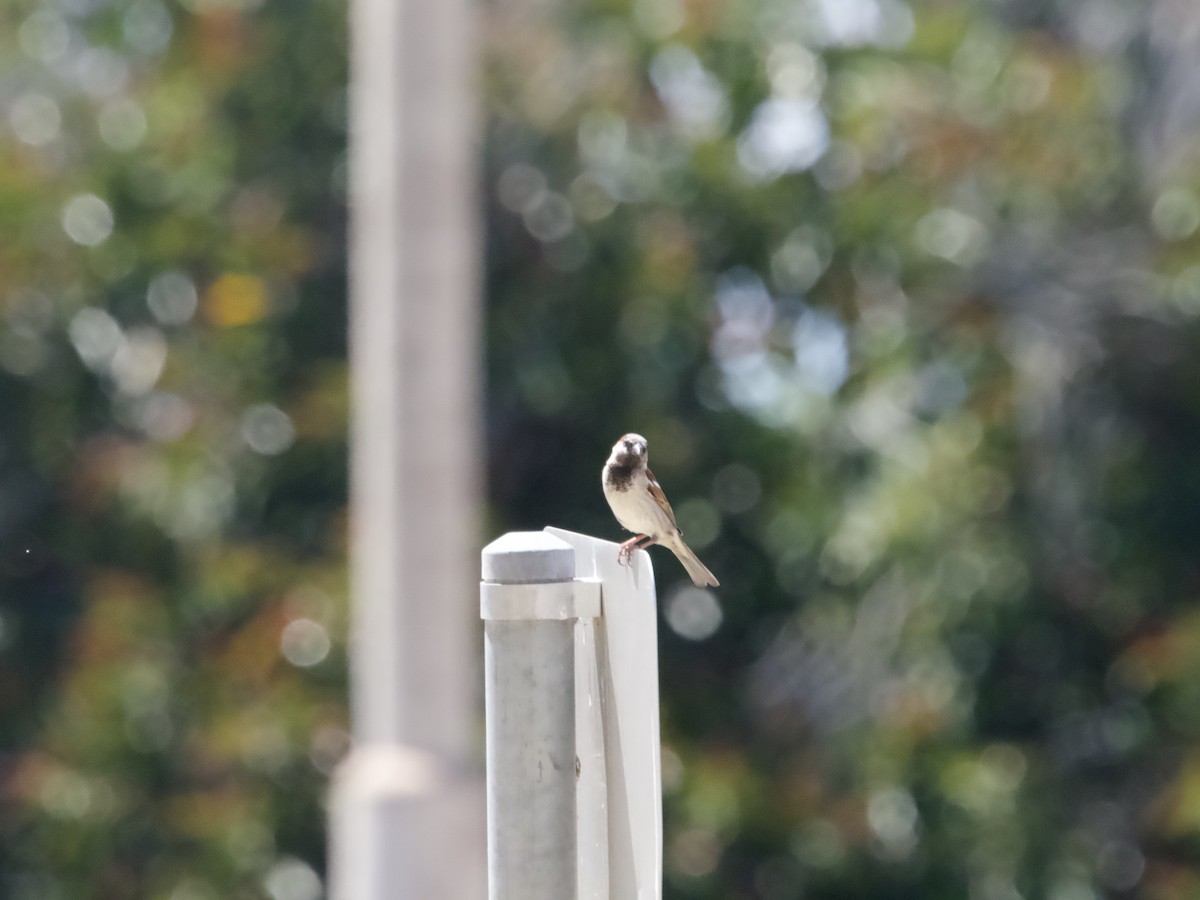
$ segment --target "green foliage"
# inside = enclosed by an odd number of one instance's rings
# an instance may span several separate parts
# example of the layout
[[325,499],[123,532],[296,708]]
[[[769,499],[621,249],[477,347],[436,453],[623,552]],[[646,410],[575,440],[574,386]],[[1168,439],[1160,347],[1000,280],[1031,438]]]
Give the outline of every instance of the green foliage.
[[0,144],[0,411],[0,540],[5,550],[0,582],[0,745],[5,753],[0,895],[15,898],[215,898],[306,895],[323,864],[325,779],[346,741],[344,700],[345,328],[342,176],[345,67],[344,12],[338,3],[134,3],[21,3],[4,13],[5,127]]
[[[642,431],[690,542],[723,581],[715,600],[688,589],[674,561],[658,552],[669,898],[1193,898],[1200,890],[1200,619],[1193,607],[1198,579],[1200,225],[1188,4],[1154,3],[1144,17],[1105,2],[959,4],[894,0],[598,0],[548,9],[500,3],[485,12],[488,436],[494,530],[554,524],[617,537],[599,490],[599,467],[616,435]],[[0,569],[0,896],[19,898],[299,898],[320,890],[326,777],[344,748],[345,298],[345,8],[333,2],[18,0],[0,13]]]
[[718,611],[682,583],[683,573],[665,553],[656,557],[663,601],[662,676],[667,753],[667,889],[670,897],[1187,898],[1200,891],[1194,700],[1197,478],[1195,263],[1198,246],[1194,119],[1167,120],[1194,84],[1171,12],[1134,20],[1110,5],[773,2],[730,4],[639,1],[571,7],[556,20],[498,14],[491,30],[490,377],[494,496],[510,525],[556,524],[618,536],[596,488],[598,468],[616,435],[640,430],[691,543],[722,580]]

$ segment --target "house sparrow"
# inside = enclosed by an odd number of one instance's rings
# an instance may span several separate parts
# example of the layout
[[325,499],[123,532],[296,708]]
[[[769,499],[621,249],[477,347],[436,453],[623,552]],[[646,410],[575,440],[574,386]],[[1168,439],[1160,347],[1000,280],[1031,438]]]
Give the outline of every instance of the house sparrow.
[[616,442],[602,472],[602,483],[605,496],[618,522],[636,536],[621,544],[617,561],[627,561],[634,550],[658,543],[670,549],[680,561],[697,587],[718,586],[719,582],[684,542],[672,509],[663,491],[648,467],[647,441],[644,437],[631,433],[623,436]]

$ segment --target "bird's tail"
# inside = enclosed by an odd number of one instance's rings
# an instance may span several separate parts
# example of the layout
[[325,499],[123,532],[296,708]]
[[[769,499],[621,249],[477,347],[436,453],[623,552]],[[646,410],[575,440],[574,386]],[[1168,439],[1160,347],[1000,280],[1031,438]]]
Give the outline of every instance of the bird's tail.
[[719,586],[719,581],[686,544],[680,536],[676,535],[672,539],[659,541],[673,552],[682,564],[695,585],[699,587],[714,586]]

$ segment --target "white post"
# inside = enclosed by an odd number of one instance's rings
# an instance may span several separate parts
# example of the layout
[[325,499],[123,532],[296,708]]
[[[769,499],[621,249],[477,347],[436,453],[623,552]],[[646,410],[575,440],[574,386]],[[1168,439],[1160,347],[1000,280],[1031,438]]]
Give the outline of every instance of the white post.
[[599,581],[603,593],[602,616],[592,623],[582,620],[577,628],[578,715],[578,752],[582,765],[579,788],[580,900],[658,900],[662,895],[662,824],[656,597],[653,571],[647,552],[638,550],[626,566],[617,561],[617,544],[553,527],[547,533],[570,544],[575,550],[575,577]]
[[540,533],[510,533],[484,548],[480,614],[485,621],[489,894],[491,900],[657,900],[662,896],[662,829],[655,587],[648,554],[639,550],[627,564],[618,563],[617,544],[551,527]]
[[330,894],[336,900],[470,900],[484,893],[483,781],[471,765],[477,754],[477,666],[473,615],[480,487],[480,313],[478,300],[477,115],[476,5],[470,0],[352,0],[350,4],[351,424],[351,705],[354,747],[335,777],[331,801]]
[[576,753],[575,691],[575,620],[600,615],[599,587],[575,582],[575,552],[566,542],[542,532],[508,534],[487,546],[482,553],[481,615],[485,623],[485,698],[487,734],[488,862],[490,900],[574,900],[577,874],[576,781],[580,763]]

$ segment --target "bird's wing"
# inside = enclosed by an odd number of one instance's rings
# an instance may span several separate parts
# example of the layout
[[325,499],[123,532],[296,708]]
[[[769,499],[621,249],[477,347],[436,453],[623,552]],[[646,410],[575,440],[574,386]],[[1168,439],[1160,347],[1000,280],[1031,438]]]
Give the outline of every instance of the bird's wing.
[[671,525],[677,529],[677,525],[675,516],[665,494],[651,470],[647,466],[646,470],[647,484],[647,490],[656,503],[666,514],[670,521]]

